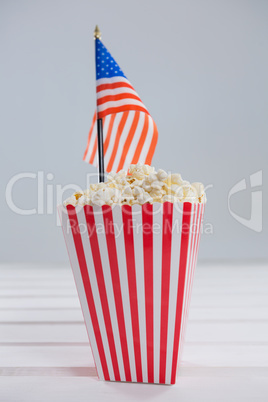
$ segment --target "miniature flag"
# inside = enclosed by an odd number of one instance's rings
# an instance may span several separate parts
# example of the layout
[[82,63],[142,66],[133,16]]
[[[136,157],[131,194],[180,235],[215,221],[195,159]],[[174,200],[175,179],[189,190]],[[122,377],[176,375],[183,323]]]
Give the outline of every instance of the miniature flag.
[[97,167],[98,163],[97,136],[97,119],[102,119],[103,131],[103,142],[105,171],[109,172],[113,171],[117,172],[122,169],[128,170],[130,164],[135,164],[139,162],[150,165],[156,146],[158,135],[158,131],[155,123],[136,92],[118,65],[109,52],[102,43],[100,39],[96,38],[96,81],[97,103],[97,110],[94,115],[91,127],[89,132],[87,146],[84,155],[83,160]]

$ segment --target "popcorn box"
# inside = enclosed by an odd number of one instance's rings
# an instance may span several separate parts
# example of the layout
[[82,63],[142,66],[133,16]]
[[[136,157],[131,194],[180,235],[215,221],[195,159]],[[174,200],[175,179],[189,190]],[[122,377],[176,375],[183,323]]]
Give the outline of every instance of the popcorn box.
[[99,378],[103,380],[167,384],[175,384],[178,364],[180,358],[189,307],[194,271],[196,263],[204,208],[204,204],[187,202],[181,203],[166,202],[140,205],[86,206],[60,206],[59,210],[65,239],[89,338]]

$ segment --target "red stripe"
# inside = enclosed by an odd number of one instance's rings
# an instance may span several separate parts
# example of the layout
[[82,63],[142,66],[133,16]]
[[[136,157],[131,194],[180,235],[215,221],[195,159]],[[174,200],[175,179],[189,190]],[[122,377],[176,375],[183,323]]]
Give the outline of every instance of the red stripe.
[[125,111],[131,111],[129,110],[136,111],[141,111],[146,113],[147,114],[148,114],[148,110],[143,107],[137,105],[133,105],[129,104],[130,105],[126,105],[115,107],[109,108],[102,111],[98,112],[98,118],[102,118],[109,114],[118,113]]
[[182,310],[184,294],[185,276],[186,267],[187,263],[188,249],[190,228],[191,214],[191,203],[185,202],[183,206],[182,232],[181,237],[180,263],[179,266],[178,292],[177,298],[176,313],[175,328],[173,350],[172,368],[171,377],[171,383],[174,384],[176,379],[176,375],[179,343],[181,327]]
[[114,224],[113,219],[112,208],[107,205],[102,206],[104,225],[106,237],[107,245],[110,267],[113,289],[116,309],[119,331],[122,353],[124,365],[126,381],[131,381],[131,377],[129,357],[128,350],[126,332],[122,298],[119,272],[116,246],[113,225]]
[[133,223],[132,214],[132,210],[131,206],[126,205],[122,205],[122,216],[124,233],[125,245],[126,262],[127,266],[128,282],[130,303],[131,315],[134,350],[135,358],[137,381],[142,383],[143,379],[141,360],[140,337],[139,321],[138,310],[138,305],[137,292],[135,260],[134,245],[133,228],[132,230]]
[[154,154],[158,139],[158,132],[157,127],[154,121],[153,122],[153,128],[154,126],[153,133],[151,143],[148,151],[147,158],[146,156],[145,164],[149,164],[150,165]]
[[97,135],[95,138],[94,144],[91,155],[89,162],[91,164],[93,164],[97,150]]
[[107,102],[116,101],[126,99],[133,99],[137,100],[141,102],[141,99],[136,95],[129,93],[122,93],[120,94],[108,95],[101,98],[97,99],[97,104],[98,106],[103,104]]
[[98,286],[102,307],[103,314],[105,323],[108,341],[110,349],[111,356],[114,372],[116,382],[121,380],[119,370],[118,362],[116,353],[115,344],[112,327],[109,309],[107,296],[105,284],[101,259],[96,228],[94,215],[92,206],[86,205],[84,208],[85,216],[87,224],[88,231],[94,265]]
[[137,164],[145,142],[148,133],[149,121],[149,116],[150,115],[146,114],[144,116],[144,122],[141,134],[137,145],[136,148],[134,155],[132,159],[131,164]]
[[154,382],[154,345],[153,322],[153,204],[143,204],[142,207],[143,234],[144,268],[145,299],[146,325],[147,354],[148,380],[149,384]]
[[169,302],[170,280],[171,249],[172,241],[172,228],[173,208],[173,204],[169,202],[165,202],[163,205],[163,220],[162,243],[162,269],[161,292],[161,316],[160,339],[160,363],[159,378],[159,382],[165,384],[166,368],[167,339],[168,325],[168,314]]
[[99,92],[105,90],[119,88],[125,87],[130,88],[134,90],[134,89],[131,84],[124,82],[117,82],[113,83],[110,83],[98,85],[96,89],[96,92]]
[[92,290],[89,278],[86,261],[84,253],[83,246],[78,223],[75,207],[68,205],[67,206],[68,215],[73,237],[78,260],[87,301],[92,323],[96,341],[101,362],[104,376],[105,380],[110,380],[106,359],[99,326],[98,320],[93,297]]

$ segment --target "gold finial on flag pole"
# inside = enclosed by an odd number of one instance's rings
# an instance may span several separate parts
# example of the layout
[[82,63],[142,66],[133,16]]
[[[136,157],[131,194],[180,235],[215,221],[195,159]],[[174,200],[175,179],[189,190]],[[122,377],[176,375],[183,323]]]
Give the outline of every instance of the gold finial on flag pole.
[[99,29],[98,25],[96,25],[94,33],[94,38],[97,39],[101,39],[101,31]]

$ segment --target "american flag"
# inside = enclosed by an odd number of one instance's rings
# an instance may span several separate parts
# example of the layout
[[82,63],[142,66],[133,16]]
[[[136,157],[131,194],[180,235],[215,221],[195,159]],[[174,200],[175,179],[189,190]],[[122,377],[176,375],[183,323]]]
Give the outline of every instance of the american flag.
[[83,160],[97,167],[98,163],[97,140],[97,119],[102,119],[103,131],[103,142],[105,170],[108,172],[113,171],[117,172],[122,169],[127,170],[130,164],[135,164],[138,162],[145,163],[150,165],[156,145],[158,136],[158,131],[155,123],[145,106],[117,63],[103,44],[100,39],[96,38],[96,77],[97,109],[94,115],[91,127],[89,132],[87,146],[84,155]]

